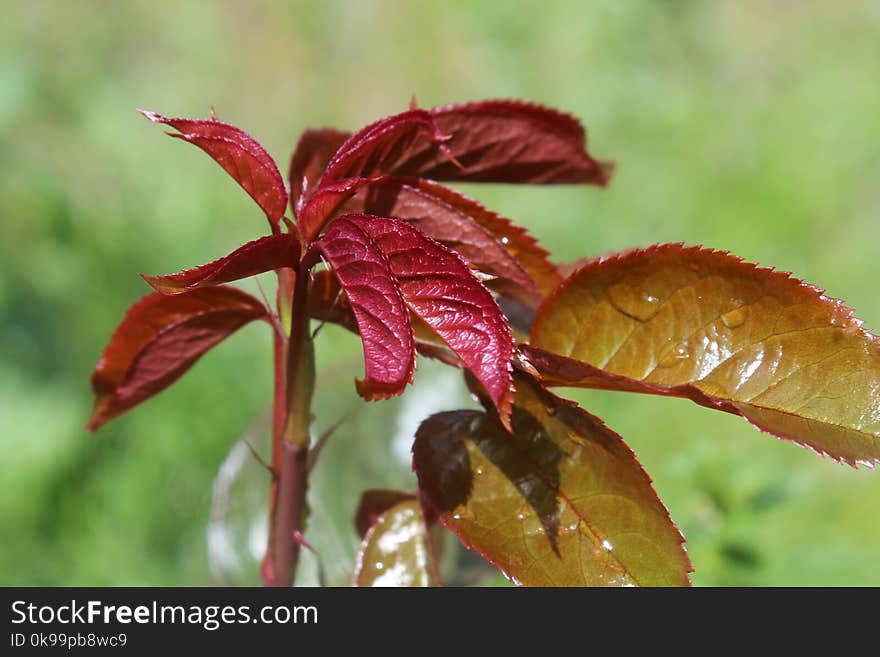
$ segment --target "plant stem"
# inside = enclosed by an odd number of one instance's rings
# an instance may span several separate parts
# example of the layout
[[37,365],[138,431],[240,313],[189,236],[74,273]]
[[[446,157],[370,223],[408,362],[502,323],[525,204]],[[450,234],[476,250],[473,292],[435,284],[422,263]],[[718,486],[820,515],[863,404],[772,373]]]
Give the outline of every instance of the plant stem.
[[[277,503],[279,473],[281,468],[282,448],[282,437],[286,415],[286,384],[285,369],[287,342],[287,335],[282,326],[278,326],[274,332],[273,352],[274,372],[273,416],[272,433],[272,449],[271,460],[272,478],[269,499],[269,533],[266,553],[263,560],[261,571],[264,586],[275,586],[274,567],[275,524],[274,520]],[[285,286],[279,271],[279,283],[278,296],[281,296]],[[292,285],[287,288],[292,295]]]
[[[285,417],[279,440],[273,444],[273,462],[276,468],[277,482],[273,487],[273,500],[271,511],[270,543],[267,556],[271,561],[271,572],[266,573],[268,564],[264,563],[264,582],[276,586],[291,586],[294,581],[300,546],[296,534],[303,531],[308,472],[307,463],[310,438],[311,404],[314,385],[314,351],[309,329],[308,298],[310,281],[308,270],[301,266],[296,276],[290,309],[291,327],[286,352]],[[278,368],[276,360],[276,404],[275,431],[281,426],[278,407]]]

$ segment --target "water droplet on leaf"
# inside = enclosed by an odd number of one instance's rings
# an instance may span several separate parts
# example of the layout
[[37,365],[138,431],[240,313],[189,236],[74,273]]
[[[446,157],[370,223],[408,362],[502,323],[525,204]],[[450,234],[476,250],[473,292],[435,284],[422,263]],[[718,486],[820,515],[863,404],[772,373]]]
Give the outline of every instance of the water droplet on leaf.
[[732,329],[739,327],[745,322],[748,314],[748,309],[744,306],[739,306],[725,313],[721,317],[721,321],[727,328]]
[[628,283],[619,283],[609,287],[608,292],[609,298],[613,306],[622,313],[639,321],[646,321],[656,314],[660,306],[659,299],[647,292],[639,289]]
[[665,368],[672,367],[689,358],[690,354],[688,348],[687,341],[678,344],[659,361],[658,365]]

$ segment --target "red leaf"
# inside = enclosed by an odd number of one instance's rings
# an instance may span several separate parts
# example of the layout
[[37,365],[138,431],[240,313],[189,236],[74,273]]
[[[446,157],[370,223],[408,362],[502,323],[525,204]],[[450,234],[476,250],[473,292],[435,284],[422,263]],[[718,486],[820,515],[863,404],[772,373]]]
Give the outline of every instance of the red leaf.
[[413,332],[408,309],[385,255],[373,237],[350,215],[335,220],[315,246],[332,266],[356,319],[363,345],[365,360],[365,379],[356,382],[359,393],[366,399],[384,398],[401,393],[407,383],[411,382],[415,363]]
[[333,214],[361,188],[372,181],[382,179],[378,176],[373,178],[357,177],[325,182],[315,190],[298,214],[298,225],[305,244],[311,243],[324,227]]
[[498,182],[505,183],[585,183],[605,185],[610,175],[611,165],[593,159],[585,149],[585,133],[579,121],[570,115],[538,105],[520,101],[488,100],[480,102],[443,106],[429,110],[441,134],[451,137],[444,144],[447,154],[438,151],[435,145],[428,143],[416,143],[405,158],[396,164],[393,174],[411,175],[445,181]]
[[382,119],[362,129],[347,140],[339,149],[327,166],[320,184],[349,177],[365,177],[394,170],[401,158],[405,159],[414,142],[423,143],[433,148],[445,139],[429,113],[423,110],[412,110]]
[[534,104],[504,100],[490,100],[466,104],[442,106],[429,110],[411,110],[379,121],[363,129],[344,143],[329,164],[322,182],[343,178],[384,173],[453,181],[524,183],[587,183],[606,185],[612,166],[594,159],[585,151],[585,133],[579,122],[572,116]]
[[325,168],[340,146],[350,137],[350,133],[332,129],[311,129],[303,132],[298,142],[291,159],[289,171],[289,176],[291,203],[292,208],[298,218],[305,202],[323,173]]
[[215,120],[195,120],[165,117],[147,110],[138,110],[149,120],[171,126],[182,133],[170,135],[195,144],[207,153],[238,182],[263,210],[274,228],[284,215],[288,198],[281,175],[273,159],[259,143],[243,131],[231,125]]
[[880,338],[869,333],[847,308],[818,289],[784,273],[758,267],[727,253],[676,244],[666,244],[590,261],[568,278],[540,309],[532,331],[531,345],[546,351],[524,349],[547,383],[634,391],[690,398],[701,405],[743,416],[759,428],[848,463],[872,465],[880,461]]
[[474,268],[496,278],[485,285],[490,288],[519,301],[528,307],[535,308],[542,298],[542,293],[551,291],[561,281],[555,267],[547,258],[547,254],[527,232],[473,200],[447,187],[430,181],[413,178],[393,178],[371,183],[351,204],[370,214],[393,217],[408,221],[429,237],[457,252]]
[[[321,270],[313,274],[312,284],[309,296],[309,313],[312,318],[337,324],[357,335],[359,332],[356,319],[346,296],[333,272],[329,270]],[[463,367],[462,362],[424,321],[417,316],[411,316],[416,349],[422,355],[436,359],[456,367]]]
[[195,290],[185,295],[173,296],[151,293],[132,306],[112,336],[100,359],[92,376],[92,384],[96,397],[95,406],[87,427],[93,430],[168,387],[181,376],[208,350],[247,323],[267,316],[266,309],[260,301],[237,289],[228,287],[215,287]]
[[274,234],[248,243],[226,256],[207,264],[173,274],[161,276],[142,276],[155,290],[167,295],[180,294],[203,286],[216,285],[250,277],[268,271],[288,267],[295,267],[300,258],[300,246],[296,236],[289,234]]
[[[456,354],[487,390],[503,421],[509,418],[513,388],[511,366],[514,344],[509,326],[491,294],[476,278],[457,254],[427,237],[404,221],[361,214],[353,214],[338,218],[330,225],[325,240],[340,221],[359,227],[364,235],[368,235],[384,256],[404,298],[412,311],[430,327]],[[343,288],[349,291],[343,280]]]

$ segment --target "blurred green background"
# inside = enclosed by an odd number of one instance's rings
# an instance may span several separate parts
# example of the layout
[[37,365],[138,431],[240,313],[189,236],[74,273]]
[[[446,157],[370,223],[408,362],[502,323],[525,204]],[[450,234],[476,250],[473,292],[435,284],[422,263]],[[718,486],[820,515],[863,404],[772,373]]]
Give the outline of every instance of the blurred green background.
[[[520,97],[564,108],[586,122],[592,153],[619,163],[610,188],[468,186],[465,191],[529,227],[560,260],[662,241],[699,242],[795,273],[846,299],[871,328],[880,327],[880,258],[880,6],[875,2],[476,2],[89,2],[4,0],[0,36],[0,475],[5,489],[0,501],[0,585],[177,585],[254,582],[267,478],[241,447],[226,456],[248,426],[261,446],[266,432],[252,420],[266,410],[270,391],[270,336],[250,326],[209,355],[169,391],[91,436],[82,429],[92,403],[88,377],[107,338],[127,307],[148,290],[136,274],[172,272],[216,257],[265,232],[265,220],[249,198],[197,149],[169,139],[133,111],[142,106],[174,116],[207,116],[209,107],[259,138],[284,167],[301,128],[324,125],[352,128],[405,108],[413,92],[423,106],[487,97]],[[840,466],[753,430],[740,420],[678,400],[581,392],[576,397],[630,441],[688,540],[697,585],[880,585],[880,473]],[[418,414],[459,405],[460,379],[423,363],[414,390],[400,401],[371,405],[353,414],[328,446],[315,478],[310,539],[323,555],[327,582],[346,583],[356,545],[351,519],[361,488],[414,485],[406,454]],[[356,339],[330,326],[322,331],[318,354],[323,386],[317,405],[317,432],[359,407],[351,380],[363,372]]]

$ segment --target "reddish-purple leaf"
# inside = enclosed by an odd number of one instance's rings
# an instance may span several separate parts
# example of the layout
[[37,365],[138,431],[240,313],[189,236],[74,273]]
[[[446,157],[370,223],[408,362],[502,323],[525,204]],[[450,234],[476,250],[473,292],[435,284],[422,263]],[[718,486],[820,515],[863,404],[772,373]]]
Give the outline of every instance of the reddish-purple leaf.
[[481,102],[443,106],[428,110],[412,110],[380,120],[357,133],[342,146],[328,165],[323,181],[381,173],[428,178],[444,181],[527,183],[586,183],[606,185],[612,166],[592,158],[585,149],[585,133],[579,122],[572,116],[534,104],[507,100],[490,100]]
[[[312,318],[339,325],[356,334],[359,332],[356,318],[346,296],[333,272],[329,270],[322,270],[314,273],[309,298],[309,313]],[[422,355],[439,360],[455,367],[464,367],[463,363],[421,318],[411,315],[411,319],[416,349]]]
[[194,290],[186,295],[168,296],[155,292],[145,297],[131,307],[111,338],[100,359],[92,376],[92,384],[96,397],[94,409],[87,427],[93,430],[168,387],[188,370],[202,355],[229,335],[253,320],[266,318],[267,312],[263,304],[252,296],[232,287],[213,287]]
[[417,500],[415,494],[394,489],[369,489],[363,492],[359,505],[356,512],[354,522],[357,533],[363,539],[367,531],[375,524],[381,515],[400,502]]
[[365,360],[365,379],[356,382],[359,393],[367,399],[377,399],[399,394],[412,379],[415,362],[415,349],[409,311],[389,265],[388,259],[372,235],[349,215],[335,220],[315,245],[332,267],[357,321],[358,331],[362,338]]
[[408,221],[429,237],[457,252],[474,268],[495,278],[486,284],[489,288],[517,300],[530,308],[535,308],[542,298],[542,294],[553,289],[560,280],[555,267],[547,258],[547,254],[526,231],[462,194],[437,183],[416,178],[393,178],[370,183],[347,207],[355,207],[370,214],[399,218]]
[[382,119],[362,129],[347,140],[339,149],[327,166],[320,184],[349,177],[366,177],[394,170],[401,159],[406,159],[410,150],[414,143],[423,144],[433,149],[444,150],[441,145],[444,138],[430,114],[423,110],[412,110]]
[[[514,343],[509,326],[490,292],[474,276],[460,256],[422,234],[419,230],[401,220],[358,214],[341,217],[333,222],[321,242],[327,239],[340,221],[356,226],[371,239],[387,260],[391,272],[399,285],[399,289],[411,310],[443,340],[486,389],[497,408],[502,421],[508,421],[513,390],[511,368]],[[344,279],[343,287],[348,292]]]
[[540,309],[533,328],[531,344],[546,351],[525,350],[548,384],[606,388],[687,397],[705,406],[741,415],[759,428],[853,465],[880,463],[880,339],[868,332],[842,303],[824,295],[822,291],[780,272],[758,267],[726,253],[671,243],[590,261],[568,278]]
[[305,244],[311,243],[322,230],[333,214],[360,189],[372,181],[382,179],[378,176],[372,178],[356,177],[327,181],[315,190],[298,214],[298,225]]
[[427,142],[417,142],[389,173],[430,178],[434,180],[513,183],[585,183],[605,185],[610,175],[611,165],[593,159],[585,149],[585,133],[577,118],[539,105],[519,101],[490,100],[478,102],[437,107],[429,111],[441,134],[450,137],[443,145],[446,152],[440,152],[435,145]]
[[215,120],[195,120],[165,117],[151,111],[139,110],[145,117],[154,122],[171,126],[182,133],[170,135],[195,144],[211,156],[229,175],[233,177],[264,211],[274,229],[283,216],[287,206],[288,198],[281,175],[273,159],[259,143],[245,132],[231,125]]
[[341,145],[350,137],[350,133],[332,129],[310,129],[303,132],[298,142],[291,159],[289,171],[290,195],[291,206],[298,219],[303,206],[309,195],[322,175],[327,165]]
[[172,295],[187,292],[200,287],[225,283],[249,277],[268,271],[288,267],[294,267],[298,264],[300,255],[300,244],[293,234],[274,234],[248,243],[226,256],[210,263],[176,273],[162,276],[142,276],[152,287],[163,294]]

